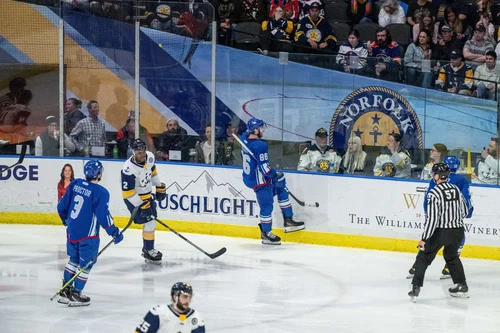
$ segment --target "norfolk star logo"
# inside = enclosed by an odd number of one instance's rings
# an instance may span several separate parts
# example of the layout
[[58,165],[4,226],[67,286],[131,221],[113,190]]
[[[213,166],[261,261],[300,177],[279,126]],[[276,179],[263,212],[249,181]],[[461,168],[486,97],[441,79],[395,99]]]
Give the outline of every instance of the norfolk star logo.
[[218,183],[207,171],[203,171],[199,176],[192,179],[185,184],[180,184],[176,181],[168,185],[166,189],[166,199],[159,203],[159,208],[173,212],[179,212],[197,214],[209,214],[240,217],[255,217],[258,212],[258,206],[256,200],[247,199],[240,191],[228,182],[222,183]]
[[372,146],[386,146],[388,135],[392,133],[400,133],[403,137],[402,144],[402,148],[407,150],[414,149],[423,148],[422,132],[418,118],[412,106],[399,94],[394,91],[384,87],[374,86],[369,86],[354,91],[343,100],[338,107],[333,116],[330,127],[330,144],[336,147],[347,147],[348,139],[353,136],[360,137],[363,145]]

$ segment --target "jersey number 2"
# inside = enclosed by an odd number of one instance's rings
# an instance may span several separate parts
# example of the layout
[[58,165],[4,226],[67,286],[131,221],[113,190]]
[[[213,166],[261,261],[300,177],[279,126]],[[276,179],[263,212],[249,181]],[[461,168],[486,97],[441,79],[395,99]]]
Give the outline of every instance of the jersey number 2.
[[76,195],[74,199],[74,204],[73,209],[71,212],[70,216],[73,220],[77,218],[79,214],[84,202],[84,198],[80,195]]

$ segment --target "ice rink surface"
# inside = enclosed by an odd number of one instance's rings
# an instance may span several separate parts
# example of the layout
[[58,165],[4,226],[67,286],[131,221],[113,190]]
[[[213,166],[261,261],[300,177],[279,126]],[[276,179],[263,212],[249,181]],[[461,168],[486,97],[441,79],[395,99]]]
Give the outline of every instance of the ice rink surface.
[[[452,284],[451,280],[438,280],[444,263],[439,256],[428,270],[424,287],[416,304],[412,303],[407,295],[411,283],[404,278],[416,255],[410,254],[285,243],[277,247],[264,246],[255,240],[186,234],[187,237],[209,252],[214,252],[223,246],[228,248],[227,254],[212,261],[170,232],[157,232],[155,247],[164,253],[162,266],[145,264],[140,254],[142,242],[140,230],[128,230],[122,243],[110,247],[101,257],[91,273],[84,293],[92,299],[90,307],[72,308],[48,300],[61,286],[62,271],[67,261],[64,228],[55,226],[0,225],[0,326],[5,333],[120,332],[132,332],[151,306],[169,301],[170,288],[177,280],[192,283],[195,293],[192,305],[205,319],[207,332],[233,332],[250,333],[265,332],[338,333],[365,332],[369,333],[452,332],[483,333],[500,331],[500,262],[470,259],[463,259],[470,290],[470,299],[455,299],[449,296],[447,290]],[[111,239],[101,231],[101,247]]]

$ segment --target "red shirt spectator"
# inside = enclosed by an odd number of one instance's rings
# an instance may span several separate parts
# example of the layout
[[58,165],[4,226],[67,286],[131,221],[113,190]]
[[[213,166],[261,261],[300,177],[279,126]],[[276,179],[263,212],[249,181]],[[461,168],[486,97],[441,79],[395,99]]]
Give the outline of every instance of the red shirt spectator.
[[71,164],[70,165],[69,163],[64,165],[61,172],[61,178],[57,186],[58,198],[59,202],[66,192],[67,189],[69,185],[74,179],[74,171]]

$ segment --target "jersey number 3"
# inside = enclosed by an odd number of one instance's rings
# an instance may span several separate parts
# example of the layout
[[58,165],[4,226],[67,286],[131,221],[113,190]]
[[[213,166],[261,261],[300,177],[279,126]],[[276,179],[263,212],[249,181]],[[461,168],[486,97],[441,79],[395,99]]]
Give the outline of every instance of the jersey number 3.
[[84,198],[80,195],[76,195],[74,198],[74,204],[73,209],[71,212],[70,216],[73,220],[77,218],[79,214],[84,202]]

